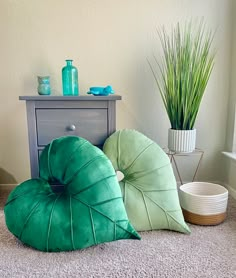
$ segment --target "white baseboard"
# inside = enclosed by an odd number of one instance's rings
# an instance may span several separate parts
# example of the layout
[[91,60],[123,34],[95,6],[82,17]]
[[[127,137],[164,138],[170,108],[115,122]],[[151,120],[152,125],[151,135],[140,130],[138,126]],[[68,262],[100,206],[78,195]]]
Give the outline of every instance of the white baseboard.
[[224,185],[228,190],[230,195],[236,200],[236,189],[235,189],[229,185],[228,184],[224,184]]

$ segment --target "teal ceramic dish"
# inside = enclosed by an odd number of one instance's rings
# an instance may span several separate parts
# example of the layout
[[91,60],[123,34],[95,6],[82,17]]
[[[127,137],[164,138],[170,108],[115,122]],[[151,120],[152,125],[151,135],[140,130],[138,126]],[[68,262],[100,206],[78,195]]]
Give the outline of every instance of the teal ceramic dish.
[[88,94],[92,94],[96,96],[106,96],[110,94],[114,94],[114,91],[110,85],[109,85],[105,87],[91,87],[89,88],[89,92],[86,93]]

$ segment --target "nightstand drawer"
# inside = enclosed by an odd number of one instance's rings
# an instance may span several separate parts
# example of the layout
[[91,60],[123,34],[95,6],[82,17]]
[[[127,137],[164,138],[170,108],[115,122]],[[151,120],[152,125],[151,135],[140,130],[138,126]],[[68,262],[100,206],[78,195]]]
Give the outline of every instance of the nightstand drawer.
[[61,136],[70,135],[74,135],[82,137],[86,139],[95,145],[102,145],[107,137],[108,136],[107,115],[107,109],[36,109],[37,138],[38,146],[44,146],[48,144],[53,139]]

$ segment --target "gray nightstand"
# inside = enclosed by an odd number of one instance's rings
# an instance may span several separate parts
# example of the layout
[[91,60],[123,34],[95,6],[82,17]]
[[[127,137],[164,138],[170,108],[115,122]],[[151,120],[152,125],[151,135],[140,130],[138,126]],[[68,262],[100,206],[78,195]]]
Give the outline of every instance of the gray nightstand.
[[26,101],[29,143],[31,174],[31,178],[37,178],[39,175],[39,156],[45,146],[53,139],[61,136],[70,135],[75,135],[85,138],[93,144],[101,148],[103,145],[106,138],[116,131],[116,100],[121,100],[121,96],[117,95],[107,96],[85,96],[20,96],[19,99]]

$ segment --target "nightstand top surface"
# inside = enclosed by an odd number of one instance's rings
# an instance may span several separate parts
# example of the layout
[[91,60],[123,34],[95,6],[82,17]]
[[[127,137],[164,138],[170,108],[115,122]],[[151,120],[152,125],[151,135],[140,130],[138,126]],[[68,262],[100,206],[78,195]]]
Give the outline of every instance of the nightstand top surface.
[[100,96],[85,95],[73,96],[52,95],[36,95],[34,96],[19,96],[19,100],[34,101],[55,101],[60,100],[67,101],[81,101],[85,100],[86,101],[90,100],[97,101],[106,101],[117,100],[121,100],[121,96],[119,95]]

